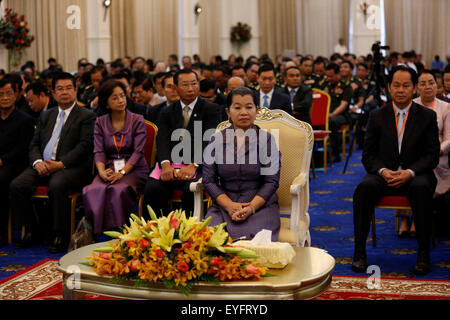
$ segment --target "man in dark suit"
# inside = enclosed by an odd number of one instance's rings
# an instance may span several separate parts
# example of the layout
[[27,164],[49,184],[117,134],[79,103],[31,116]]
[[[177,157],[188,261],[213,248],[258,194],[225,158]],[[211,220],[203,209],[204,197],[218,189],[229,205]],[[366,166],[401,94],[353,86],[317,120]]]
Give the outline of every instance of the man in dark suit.
[[219,108],[218,112],[220,113],[221,117],[218,121],[223,121],[229,118],[228,117],[225,111],[227,100],[226,95],[221,93],[217,91],[216,82],[210,79],[204,79],[200,81],[200,92],[199,96],[203,99],[215,104]]
[[155,124],[159,127],[159,117],[161,110],[167,106],[172,104],[179,100],[179,96],[175,86],[173,78],[174,74],[169,72],[162,79],[162,85],[165,97],[166,97],[166,101],[151,107],[147,110],[148,115],[147,119]]
[[[203,151],[209,141],[205,141],[204,136],[206,130],[216,128],[219,122],[218,109],[216,105],[198,97],[199,93],[199,82],[197,74],[189,69],[184,69],[174,74],[174,81],[180,100],[162,109],[159,118],[159,129],[157,137],[157,163],[145,188],[144,203],[150,205],[158,215],[162,211],[166,216],[169,212],[168,202],[174,190],[183,190],[182,201],[182,208],[188,213],[193,210],[193,195],[189,189],[190,183],[199,179],[201,175],[201,166]],[[175,134],[179,139],[173,139]]]
[[10,187],[13,211],[17,219],[19,225],[25,226],[26,233],[24,237],[16,246],[22,248],[30,246],[36,239],[36,225],[31,204],[31,197],[38,185],[47,185],[47,192],[49,199],[50,212],[52,220],[51,231],[53,239],[49,249],[53,253],[66,251],[69,238],[67,230],[69,213],[68,192],[72,190],[81,190],[82,186],[88,182],[92,168],[93,134],[95,114],[85,108],[76,105],[76,89],[75,78],[67,73],[58,73],[53,79],[52,85],[53,95],[58,104],[58,108],[54,108],[42,113],[29,148],[29,156],[30,166],[12,182]]
[[16,108],[15,103],[16,99],[15,90],[18,90],[15,84],[12,80],[2,79],[0,81],[0,205],[0,247],[7,245],[7,231],[9,204],[9,188],[10,182],[22,172],[27,166],[27,160],[28,146],[33,135],[34,125],[32,117]]
[[286,84],[284,91],[285,94],[289,95],[291,102],[294,117],[300,120],[311,124],[310,112],[312,105],[313,100],[312,95],[312,89],[307,86],[302,84],[300,69],[297,67],[290,67],[285,70],[284,77],[284,81]]
[[266,64],[259,68],[258,73],[258,81],[260,88],[256,93],[256,97],[259,107],[265,107],[271,109],[280,109],[292,114],[292,111],[290,97],[284,93],[279,89],[275,89],[276,79],[276,72],[273,66],[274,65]]
[[35,121],[35,126],[38,123],[40,115],[42,112],[52,108],[57,107],[57,103],[50,94],[45,86],[39,81],[36,81],[27,86],[25,90],[26,95],[26,99],[30,108],[34,113],[35,116],[33,118]]
[[366,272],[367,262],[365,247],[375,204],[384,196],[391,195],[399,195],[406,196],[410,202],[417,233],[418,247],[418,256],[413,272],[418,275],[423,275],[431,272],[430,253],[430,243],[432,207],[432,200],[437,181],[433,172],[439,161],[440,147],[436,115],[434,111],[414,103],[412,99],[416,90],[417,80],[417,75],[414,70],[404,66],[397,66],[391,72],[388,83],[388,88],[393,100],[390,104],[371,112],[366,133],[362,162],[368,173],[356,189],[353,197],[354,215],[355,249],[352,266],[354,272]]

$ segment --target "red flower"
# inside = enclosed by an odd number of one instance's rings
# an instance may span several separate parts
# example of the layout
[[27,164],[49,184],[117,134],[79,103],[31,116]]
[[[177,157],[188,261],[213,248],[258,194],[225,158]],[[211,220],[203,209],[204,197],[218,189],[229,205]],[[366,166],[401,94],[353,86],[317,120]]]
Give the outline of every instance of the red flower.
[[165,256],[165,252],[163,250],[159,249],[158,248],[155,252],[156,256],[159,258],[164,258]]
[[146,247],[150,246],[150,242],[145,239],[141,239],[140,242],[140,247],[143,249],[148,248]]
[[185,263],[187,262],[182,261],[177,264],[179,265],[177,265],[179,270],[183,272],[185,272],[189,270],[189,266]]
[[256,267],[250,264],[249,263],[246,267],[246,272],[250,274],[254,274],[256,275],[260,273],[260,270]]
[[211,266],[219,266],[222,262],[222,257],[213,257],[210,261]]
[[177,218],[172,218],[170,222],[172,228],[176,230],[179,228],[179,222]]
[[133,241],[128,241],[127,246],[128,248],[132,247],[136,247],[138,245]]
[[108,260],[112,258],[112,253],[105,253],[101,252],[100,254],[99,252],[99,256],[104,259]]
[[130,267],[131,271],[136,272],[139,270],[140,266],[140,264],[141,264],[139,260],[133,260]]
[[25,19],[25,15],[23,13],[20,17],[20,20],[24,20]]
[[188,242],[184,244],[184,248],[189,248],[187,249],[192,248],[192,244],[189,242]]

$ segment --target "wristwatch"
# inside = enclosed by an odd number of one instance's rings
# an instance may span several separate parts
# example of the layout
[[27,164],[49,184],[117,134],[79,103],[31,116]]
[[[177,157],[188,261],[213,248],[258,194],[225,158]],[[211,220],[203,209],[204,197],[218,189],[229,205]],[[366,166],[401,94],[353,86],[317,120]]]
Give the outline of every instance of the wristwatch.
[[126,171],[122,169],[122,170],[119,171],[119,173],[123,174],[121,175],[126,175]]

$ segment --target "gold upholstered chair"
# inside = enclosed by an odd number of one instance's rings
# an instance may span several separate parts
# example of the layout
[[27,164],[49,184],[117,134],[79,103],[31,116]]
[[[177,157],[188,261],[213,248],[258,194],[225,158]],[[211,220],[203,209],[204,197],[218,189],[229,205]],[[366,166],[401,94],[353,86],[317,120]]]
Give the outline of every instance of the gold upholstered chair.
[[[278,241],[291,243],[292,245],[302,247],[311,245],[311,241],[309,229],[310,219],[308,212],[309,204],[309,172],[314,140],[314,135],[312,127],[307,123],[298,120],[281,110],[270,110],[266,108],[261,108],[258,113],[255,122],[259,127],[273,134],[277,140],[278,146],[281,153],[281,171],[279,187],[277,193],[279,200],[281,219],[281,228]],[[203,219],[203,187],[201,181],[191,184],[191,190],[194,194],[195,201],[194,214],[199,220]],[[227,121],[218,124],[217,130],[223,130],[231,124]],[[273,130],[279,130],[276,136]]]

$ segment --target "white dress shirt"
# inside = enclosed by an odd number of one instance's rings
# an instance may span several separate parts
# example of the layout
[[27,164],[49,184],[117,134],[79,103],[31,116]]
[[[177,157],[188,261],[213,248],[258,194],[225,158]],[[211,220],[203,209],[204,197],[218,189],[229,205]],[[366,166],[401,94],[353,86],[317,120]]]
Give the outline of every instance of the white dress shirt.
[[[65,116],[64,114],[63,125],[64,125],[70,114],[76,104],[76,102],[74,102],[74,104],[69,108],[64,110],[62,109],[58,106],[58,113],[54,127],[52,132],[52,136],[58,126],[60,119],[60,113],[63,112],[64,112]],[[52,159],[50,160],[55,160],[56,158],[56,152],[58,147],[59,141],[59,136],[58,139],[53,150],[52,151]],[[35,164],[39,162],[43,162],[43,160],[41,159],[37,159],[33,164],[33,168]]]
[[261,90],[260,91],[260,107],[263,107],[264,105],[264,96],[268,95],[267,103],[268,101],[268,106],[270,106],[272,98],[274,91],[274,89],[271,90],[271,91],[266,94]]

